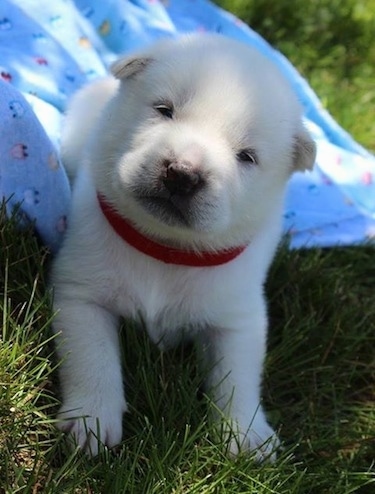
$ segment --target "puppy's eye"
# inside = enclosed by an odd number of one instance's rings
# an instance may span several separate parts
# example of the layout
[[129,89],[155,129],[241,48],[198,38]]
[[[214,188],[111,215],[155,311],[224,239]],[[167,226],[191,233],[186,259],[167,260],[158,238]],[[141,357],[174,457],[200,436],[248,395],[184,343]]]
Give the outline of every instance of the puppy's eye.
[[257,158],[256,154],[254,150],[243,150],[238,153],[237,154],[237,159],[240,161],[250,165],[256,165],[257,163]]
[[173,106],[170,104],[156,104],[155,106],[154,104],[154,109],[160,113],[163,116],[169,119],[172,119],[173,117]]

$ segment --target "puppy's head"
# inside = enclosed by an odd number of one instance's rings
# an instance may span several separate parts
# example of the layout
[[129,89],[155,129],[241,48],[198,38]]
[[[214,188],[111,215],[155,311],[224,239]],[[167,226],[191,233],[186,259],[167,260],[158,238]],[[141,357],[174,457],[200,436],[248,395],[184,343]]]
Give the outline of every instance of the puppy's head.
[[270,214],[280,211],[285,184],[292,171],[311,168],[315,155],[315,146],[302,125],[300,106],[286,81],[267,59],[249,47],[217,35],[196,35],[158,43],[144,53],[117,61],[112,68],[113,75],[120,80],[119,90],[105,110],[93,154],[98,188],[109,197],[120,213],[132,220],[145,232],[171,242],[217,248],[249,240]]

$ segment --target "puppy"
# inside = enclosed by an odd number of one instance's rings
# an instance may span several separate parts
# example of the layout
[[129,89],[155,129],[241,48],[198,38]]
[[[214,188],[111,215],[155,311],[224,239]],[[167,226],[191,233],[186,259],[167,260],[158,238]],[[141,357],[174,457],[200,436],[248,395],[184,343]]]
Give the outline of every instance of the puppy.
[[220,36],[207,34],[162,41],[140,53],[120,60],[112,66],[113,77],[93,84],[77,94],[68,113],[63,143],[63,159],[71,174],[77,173],[67,237],[53,265],[54,306],[57,312],[54,322],[58,354],[61,358],[60,375],[63,402],[58,418],[60,428],[70,433],[78,445],[92,455],[97,454],[99,441],[112,448],[122,439],[122,419],[127,407],[122,381],[118,332],[119,317],[124,316],[144,321],[151,339],[162,347],[176,342],[183,331],[195,339],[207,362],[207,386],[216,405],[233,428],[228,448],[233,455],[240,450],[254,451],[258,459],[273,458],[277,437],[267,422],[260,401],[260,387],[266,343],[267,321],[263,284],[281,234],[281,221],[285,185],[292,171],[310,169],[315,159],[315,146],[302,124],[300,105],[288,84],[267,59],[251,48]]

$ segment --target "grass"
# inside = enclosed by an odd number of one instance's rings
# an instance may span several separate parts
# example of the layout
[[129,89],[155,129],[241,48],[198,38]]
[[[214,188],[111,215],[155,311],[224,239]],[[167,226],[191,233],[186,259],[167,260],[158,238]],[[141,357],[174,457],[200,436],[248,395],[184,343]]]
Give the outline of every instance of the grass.
[[[286,448],[274,465],[258,465],[245,455],[230,461],[223,453],[223,447],[213,440],[214,434],[207,418],[207,402],[199,392],[202,377],[197,369],[194,348],[180,348],[161,354],[143,334],[128,326],[122,337],[130,412],[126,417],[124,441],[117,452],[104,451],[94,460],[69,452],[63,438],[55,429],[53,422],[58,403],[55,360],[49,327],[52,316],[49,295],[46,290],[49,256],[30,231],[16,229],[14,220],[6,219],[3,208],[0,213],[0,304],[2,315],[0,353],[0,493],[149,494],[163,493],[184,494],[248,493],[265,494],[328,494],[373,493],[375,488],[375,267],[373,247],[289,252],[283,245],[272,267],[267,287],[270,309],[271,327],[263,393],[270,420],[279,429]],[[278,47],[303,71],[336,118],[366,147],[375,150],[373,107],[375,96],[374,45],[370,45],[375,8],[375,1],[366,1],[273,2],[265,0],[250,2],[231,1],[229,6]]]
[[370,150],[375,151],[375,122],[371,108],[375,108],[375,0],[369,0],[309,0],[305,2],[298,0],[284,0],[272,2],[271,0],[219,0],[218,3],[239,16],[273,45],[286,55],[289,59],[307,79],[326,107],[345,129]]

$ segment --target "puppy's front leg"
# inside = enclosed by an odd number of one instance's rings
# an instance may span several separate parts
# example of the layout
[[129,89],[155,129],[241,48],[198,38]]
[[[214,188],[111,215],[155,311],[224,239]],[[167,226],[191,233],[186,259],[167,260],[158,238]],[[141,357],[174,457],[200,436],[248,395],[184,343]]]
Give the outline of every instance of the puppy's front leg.
[[260,403],[260,389],[266,341],[266,319],[262,317],[255,317],[251,319],[246,318],[230,329],[210,329],[204,336],[204,349],[206,365],[208,365],[208,388],[212,394],[216,405],[222,412],[230,427],[231,437],[229,444],[229,453],[235,455],[244,450],[255,451],[257,459],[261,461],[267,459],[271,461],[275,459],[275,449],[278,444],[278,440],[274,431],[268,424],[262,407]]
[[58,427],[71,434],[76,444],[94,457],[98,452],[98,440],[110,447],[120,443],[122,436],[122,416],[126,408],[121,372],[120,352],[118,338],[117,319],[105,309],[97,304],[56,297],[54,304],[58,311],[53,324],[54,332],[58,333],[56,340],[58,354],[62,361],[59,369],[63,403],[58,415]]

